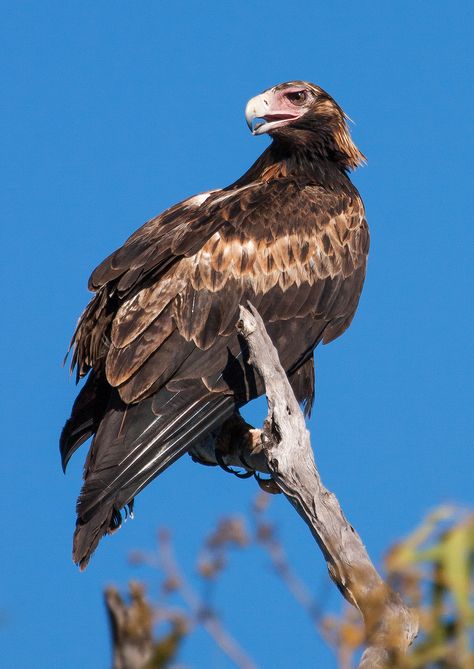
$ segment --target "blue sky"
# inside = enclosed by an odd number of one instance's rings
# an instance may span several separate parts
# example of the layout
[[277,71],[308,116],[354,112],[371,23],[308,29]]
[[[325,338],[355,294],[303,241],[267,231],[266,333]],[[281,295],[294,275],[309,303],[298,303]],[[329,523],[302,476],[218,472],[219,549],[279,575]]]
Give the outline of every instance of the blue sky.
[[[308,79],[326,88],[354,120],[353,137],[370,162],[353,176],[366,204],[372,242],[367,282],[356,319],[344,337],[317,352],[317,404],[310,425],[317,462],[326,485],[335,491],[376,561],[391,542],[411,529],[431,507],[445,501],[472,504],[473,311],[472,300],[472,73],[468,62],[473,3],[467,2],[274,2],[129,2],[51,1],[0,3],[2,52],[1,154],[2,326],[2,495],[0,573],[1,644],[4,667],[73,668],[109,666],[109,641],[101,600],[102,586],[143,575],[126,564],[130,549],[152,547],[157,526],[170,526],[181,562],[191,569],[201,537],[222,513],[243,513],[255,493],[255,485],[191,463],[186,457],[138,497],[135,520],[100,547],[87,571],[80,575],[70,560],[71,536],[85,450],[76,455],[65,478],[60,469],[57,437],[77,390],[61,362],[78,315],[88,299],[86,284],[90,270],[145,220],[187,195],[232,182],[263,150],[268,139],[251,137],[242,114],[248,98],[270,86],[289,79]],[[318,642],[302,612],[291,602],[261,554],[253,553],[234,562],[217,602],[229,628],[261,667],[288,668],[297,654],[299,666],[335,667],[333,656]],[[277,498],[272,511],[295,565],[317,593],[325,582],[325,565],[307,530],[283,498]],[[201,633],[185,646],[182,659],[188,667],[226,669],[231,665]],[[247,415],[255,423],[262,421],[264,403],[250,408]]]

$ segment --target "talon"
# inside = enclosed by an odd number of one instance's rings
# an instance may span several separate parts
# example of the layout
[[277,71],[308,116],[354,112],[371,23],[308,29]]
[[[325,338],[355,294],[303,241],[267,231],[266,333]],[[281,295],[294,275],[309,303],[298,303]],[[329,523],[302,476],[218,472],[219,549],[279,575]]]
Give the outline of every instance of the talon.
[[229,473],[234,473],[232,469],[226,465],[223,459],[222,455],[218,449],[215,450],[215,455],[218,465],[225,471]]
[[250,477],[254,476],[254,472],[252,471],[248,471],[240,472],[233,470],[231,470],[233,474],[239,478],[244,479],[250,478]]
[[234,475],[239,478],[244,479],[249,478],[254,475],[253,471],[244,472],[240,472],[231,468],[227,465],[225,463],[223,459],[222,455],[218,449],[215,450],[215,455],[218,465],[225,471]]
[[252,476],[255,472],[255,469],[251,466],[249,465],[244,456],[241,452],[239,455],[239,458],[242,463],[247,470],[252,473]]
[[282,492],[276,483],[272,478],[266,479],[262,478],[257,472],[254,472],[254,476],[260,488],[265,492],[269,494],[280,494]]
[[193,462],[206,466],[213,467],[218,466],[217,463],[213,462],[208,462],[199,458],[195,453],[190,452],[189,454]]

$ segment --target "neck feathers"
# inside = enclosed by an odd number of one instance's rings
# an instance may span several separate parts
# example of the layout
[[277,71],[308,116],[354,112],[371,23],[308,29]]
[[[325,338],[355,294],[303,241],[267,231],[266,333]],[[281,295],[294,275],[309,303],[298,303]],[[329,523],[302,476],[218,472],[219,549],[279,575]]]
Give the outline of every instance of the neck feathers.
[[333,133],[335,144],[340,155],[340,159],[345,165],[346,169],[353,170],[359,166],[366,164],[366,158],[362,152],[357,147],[351,138],[346,119],[349,118],[344,115],[342,120],[334,130]]
[[345,171],[350,171],[366,162],[365,157],[352,140],[347,123],[349,118],[332,98],[327,97],[318,100],[313,108],[294,123],[282,127],[273,133],[274,142],[276,149],[279,145],[288,155],[305,154],[315,160],[329,161]]
[[313,119],[310,127],[304,123],[296,127],[283,127],[273,134],[272,143],[242,177],[227,188],[240,187],[254,181],[265,181],[294,176],[313,176],[317,181],[324,180],[326,175],[346,173],[365,163],[366,159],[353,142],[348,129],[345,114],[340,110],[340,116],[318,114],[317,125]]

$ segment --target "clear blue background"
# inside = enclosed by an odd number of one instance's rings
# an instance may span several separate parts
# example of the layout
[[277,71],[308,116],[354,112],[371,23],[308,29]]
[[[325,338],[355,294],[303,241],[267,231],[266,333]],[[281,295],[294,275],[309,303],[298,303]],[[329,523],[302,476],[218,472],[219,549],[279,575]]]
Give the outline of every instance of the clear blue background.
[[[200,539],[222,513],[246,511],[256,486],[183,459],[138,497],[135,521],[102,543],[86,573],[80,574],[70,561],[70,542],[85,450],[76,455],[66,478],[61,474],[57,440],[76,391],[61,362],[77,318],[88,298],[86,283],[90,270],[145,220],[186,195],[231,183],[262,152],[268,140],[250,136],[242,112],[248,98],[281,81],[306,78],[327,88],[355,121],[352,134],[370,162],[353,177],[364,198],[373,237],[368,276],[357,317],[345,337],[317,352],[317,406],[310,424],[318,463],[326,484],[337,493],[349,517],[378,562],[388,544],[411,529],[432,506],[448,500],[472,505],[473,312],[472,307],[472,72],[468,63],[473,2],[226,2],[20,1],[1,4],[1,137],[2,408],[0,596],[1,667],[69,668],[109,666],[109,640],[101,599],[102,586],[141,574],[128,566],[126,556],[132,548],[153,548],[156,527],[171,526],[180,560],[191,570]],[[260,666],[277,669],[296,665],[334,668],[335,660],[313,633],[309,622],[272,574],[265,558],[257,551],[234,561],[217,601],[227,625]],[[277,498],[272,510],[294,563],[316,593],[325,585],[325,565],[305,527],[283,498]],[[225,669],[231,665],[203,633],[186,643],[182,657],[187,666]],[[249,411],[250,420],[261,422],[264,403]]]

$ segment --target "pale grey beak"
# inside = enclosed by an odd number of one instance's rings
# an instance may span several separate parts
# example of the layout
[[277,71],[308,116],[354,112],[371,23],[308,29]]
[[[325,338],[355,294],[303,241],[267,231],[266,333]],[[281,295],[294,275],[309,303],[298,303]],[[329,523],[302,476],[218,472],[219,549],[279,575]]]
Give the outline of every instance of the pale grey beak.
[[[264,118],[269,110],[269,101],[265,93],[254,97],[246,104],[245,115],[247,125],[254,135],[259,134],[264,131],[259,132],[259,129],[264,127],[266,123]],[[253,122],[257,120],[257,124]]]

